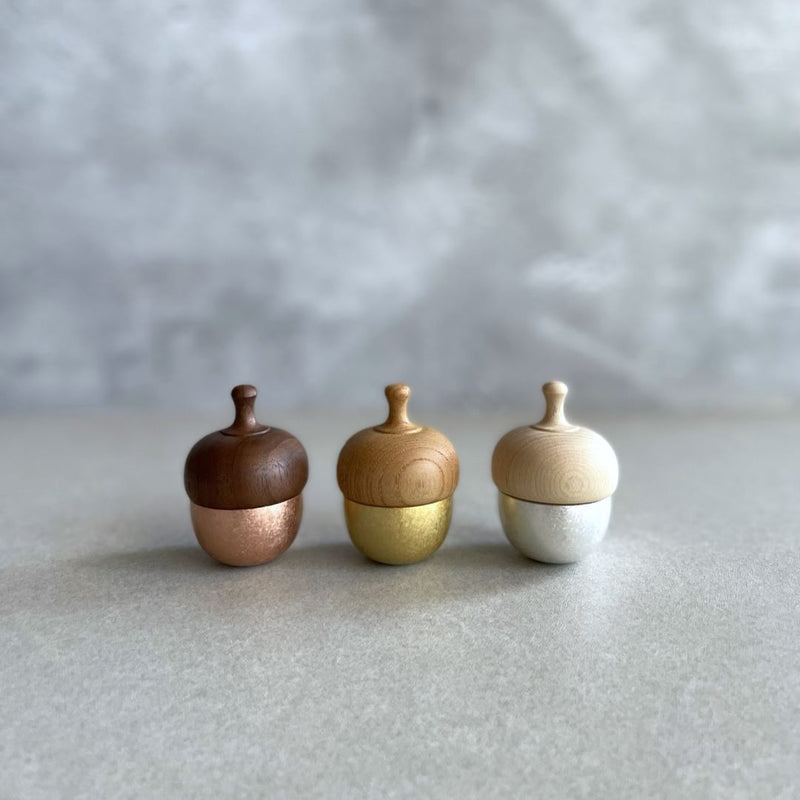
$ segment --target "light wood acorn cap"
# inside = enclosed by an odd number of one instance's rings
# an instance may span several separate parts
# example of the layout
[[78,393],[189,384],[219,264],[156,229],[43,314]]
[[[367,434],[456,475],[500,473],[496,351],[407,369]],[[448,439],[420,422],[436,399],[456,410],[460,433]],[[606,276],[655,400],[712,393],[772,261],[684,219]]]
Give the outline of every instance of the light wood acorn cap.
[[205,436],[194,445],[187,457],[184,473],[184,483],[188,495],[194,504],[215,509],[248,509],[281,503],[297,496],[302,492],[308,477],[308,459],[302,444],[291,434],[284,430],[260,424],[255,417],[254,408],[257,391],[252,385],[238,385],[231,392],[236,411],[234,422],[227,428]]
[[389,416],[383,424],[358,431],[346,442],[340,453],[337,466],[337,478],[340,489],[347,499],[360,504],[392,508],[416,506],[437,502],[451,496],[457,486],[459,475],[458,459],[452,443],[438,430],[417,425],[408,419],[407,410],[410,388],[403,384],[391,384],[384,389],[389,405]]
[[555,381],[544,384],[542,390],[546,400],[546,411],[542,420],[534,425],[519,427],[509,432],[498,441],[492,457],[492,478],[501,492],[521,500],[546,504],[573,505],[595,502],[612,495],[618,485],[618,463],[615,453],[606,439],[592,430],[570,424],[564,415],[563,406],[569,388],[563,383]]

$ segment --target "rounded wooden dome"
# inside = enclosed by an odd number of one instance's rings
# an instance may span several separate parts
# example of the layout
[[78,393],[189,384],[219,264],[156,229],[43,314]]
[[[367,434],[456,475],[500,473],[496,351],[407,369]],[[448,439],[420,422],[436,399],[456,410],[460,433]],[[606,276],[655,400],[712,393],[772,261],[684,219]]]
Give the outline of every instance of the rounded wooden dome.
[[359,431],[346,442],[340,453],[337,466],[337,478],[340,489],[348,500],[366,505],[394,508],[417,506],[437,502],[453,495],[458,482],[459,464],[455,449],[450,441],[439,430],[416,425],[408,420],[407,407],[410,390],[408,386],[401,384],[391,384],[385,391],[389,406],[389,416],[384,424]]
[[257,390],[248,384],[235,387],[231,392],[236,410],[235,421],[228,428],[209,434],[197,442],[187,456],[184,473],[184,484],[190,499],[197,505],[217,509],[242,509],[255,508],[284,502],[302,493],[308,477],[308,462],[305,450],[299,440],[285,430],[262,425],[255,419],[254,406]]
[[501,492],[521,500],[547,504],[570,505],[596,502],[613,494],[618,485],[618,464],[616,456],[609,443],[599,434],[589,429],[571,425],[564,416],[563,408],[568,389],[562,382],[550,382],[543,386],[547,407],[544,418],[537,424],[514,429],[501,438],[495,448],[492,459],[492,478]]

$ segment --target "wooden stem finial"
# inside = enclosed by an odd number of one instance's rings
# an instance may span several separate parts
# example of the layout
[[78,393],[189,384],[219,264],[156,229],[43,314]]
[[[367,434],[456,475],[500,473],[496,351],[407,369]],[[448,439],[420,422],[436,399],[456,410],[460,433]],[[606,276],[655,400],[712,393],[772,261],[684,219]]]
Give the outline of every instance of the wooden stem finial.
[[421,429],[409,420],[407,410],[408,401],[411,393],[410,387],[404,384],[389,384],[385,389],[385,393],[389,406],[389,413],[385,422],[375,428],[378,432],[393,433],[405,433]]
[[559,381],[551,381],[543,385],[542,390],[546,400],[546,409],[544,417],[534,427],[539,429],[554,430],[574,427],[567,421],[564,412],[564,405],[568,390],[567,385]]
[[221,432],[227,435],[243,436],[266,432],[268,426],[261,425],[256,418],[254,410],[255,400],[257,396],[257,388],[251,385],[246,384],[234,386],[231,395],[236,409],[234,423]]

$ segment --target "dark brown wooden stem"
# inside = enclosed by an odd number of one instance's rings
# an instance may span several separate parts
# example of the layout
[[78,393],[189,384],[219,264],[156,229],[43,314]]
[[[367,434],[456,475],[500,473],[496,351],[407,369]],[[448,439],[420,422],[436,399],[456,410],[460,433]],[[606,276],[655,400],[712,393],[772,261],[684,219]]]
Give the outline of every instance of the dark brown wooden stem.
[[268,426],[261,425],[256,418],[254,408],[257,391],[256,387],[246,384],[235,386],[231,393],[236,410],[235,419],[232,425],[222,431],[225,435],[238,436],[245,436],[264,432],[269,430]]

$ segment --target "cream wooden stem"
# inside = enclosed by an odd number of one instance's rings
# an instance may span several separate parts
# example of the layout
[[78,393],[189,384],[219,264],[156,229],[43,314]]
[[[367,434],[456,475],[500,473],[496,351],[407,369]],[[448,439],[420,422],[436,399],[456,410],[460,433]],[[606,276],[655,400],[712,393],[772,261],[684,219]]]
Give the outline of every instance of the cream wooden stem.
[[567,385],[559,381],[551,381],[543,385],[542,390],[546,400],[546,409],[544,417],[534,427],[547,430],[558,430],[572,427],[564,415],[564,405],[568,390]]

